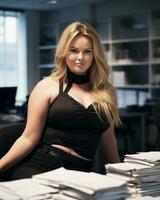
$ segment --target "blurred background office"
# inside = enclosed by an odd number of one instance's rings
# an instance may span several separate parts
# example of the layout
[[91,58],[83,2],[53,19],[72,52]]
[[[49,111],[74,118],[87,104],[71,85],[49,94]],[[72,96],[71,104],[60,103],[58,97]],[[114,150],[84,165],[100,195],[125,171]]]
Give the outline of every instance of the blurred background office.
[[44,76],[51,72],[54,66],[54,54],[57,42],[61,32],[68,23],[77,20],[83,20],[93,25],[99,34],[104,47],[105,52],[110,68],[111,74],[110,79],[117,88],[118,104],[123,126],[116,129],[116,135],[120,152],[123,156],[126,153],[133,153],[139,151],[160,150],[160,53],[160,0],[59,0],[0,0],[0,100],[1,124],[6,124],[20,120],[25,120],[27,103],[28,97],[34,85]]

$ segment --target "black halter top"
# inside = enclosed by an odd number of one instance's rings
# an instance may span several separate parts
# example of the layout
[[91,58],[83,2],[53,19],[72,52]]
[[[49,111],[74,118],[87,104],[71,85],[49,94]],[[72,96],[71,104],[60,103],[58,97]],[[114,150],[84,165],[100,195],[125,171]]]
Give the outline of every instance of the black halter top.
[[100,138],[102,133],[109,127],[109,123],[101,112],[101,119],[97,114],[92,103],[86,108],[80,103],[70,96],[69,97],[68,92],[72,86],[72,84],[70,81],[63,92],[63,84],[64,83],[60,82],[59,89],[59,94],[55,100],[50,107],[46,127],[42,139],[43,142],[50,144],[57,144],[72,148],[78,153],[83,156],[88,158],[93,159]]

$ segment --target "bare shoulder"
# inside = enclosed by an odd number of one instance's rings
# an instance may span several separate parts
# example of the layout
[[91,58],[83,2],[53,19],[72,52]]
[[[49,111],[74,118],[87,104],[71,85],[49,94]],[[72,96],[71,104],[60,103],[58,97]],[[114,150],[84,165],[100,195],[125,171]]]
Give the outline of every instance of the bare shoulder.
[[59,82],[48,77],[47,78],[40,80],[36,85],[32,91],[31,95],[36,95],[37,97],[37,95],[41,97],[45,97],[45,98],[49,99],[50,102],[54,100],[57,96],[59,92]]
[[45,78],[39,81],[36,86],[37,87],[47,88],[52,87],[54,88],[58,86],[59,84],[60,83],[56,80],[52,79],[48,77],[46,78]]

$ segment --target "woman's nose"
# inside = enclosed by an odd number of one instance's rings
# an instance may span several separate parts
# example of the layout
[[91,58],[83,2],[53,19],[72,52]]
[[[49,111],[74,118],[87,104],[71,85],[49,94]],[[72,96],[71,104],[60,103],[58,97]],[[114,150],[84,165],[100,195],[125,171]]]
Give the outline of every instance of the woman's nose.
[[83,54],[84,53],[80,52],[77,57],[78,60],[81,60],[83,58]]

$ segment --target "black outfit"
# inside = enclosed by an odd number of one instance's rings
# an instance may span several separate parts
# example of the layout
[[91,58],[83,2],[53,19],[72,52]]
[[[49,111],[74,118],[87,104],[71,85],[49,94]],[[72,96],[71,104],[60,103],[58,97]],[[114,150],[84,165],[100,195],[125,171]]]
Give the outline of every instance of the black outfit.
[[[102,112],[101,117],[99,117],[94,109],[93,104],[89,105],[87,109],[80,103],[70,96],[69,97],[68,92],[72,86],[72,82],[69,81],[64,91],[63,90],[63,84],[64,83],[60,82],[59,86],[59,95],[50,106],[47,120],[45,129],[41,139],[41,142],[35,150],[17,166],[13,172],[12,179],[26,178],[31,176],[35,174],[41,173],[58,168],[63,166],[67,169],[70,169],[82,171],[91,171],[94,157],[96,150],[98,144],[102,133],[109,127],[109,123],[105,119],[105,118]],[[72,148],[79,154],[92,160],[93,161],[86,161],[73,156],[51,146],[51,144],[57,144]]]

